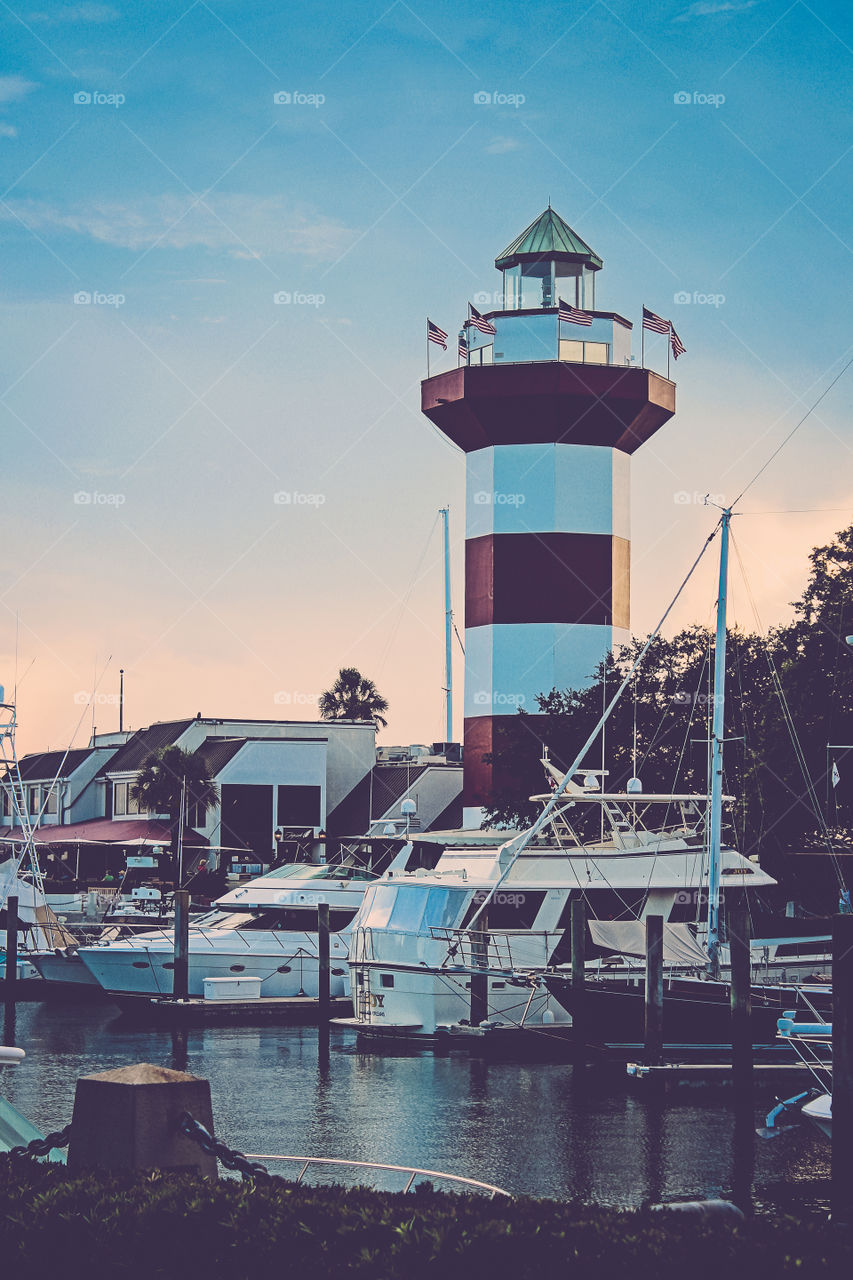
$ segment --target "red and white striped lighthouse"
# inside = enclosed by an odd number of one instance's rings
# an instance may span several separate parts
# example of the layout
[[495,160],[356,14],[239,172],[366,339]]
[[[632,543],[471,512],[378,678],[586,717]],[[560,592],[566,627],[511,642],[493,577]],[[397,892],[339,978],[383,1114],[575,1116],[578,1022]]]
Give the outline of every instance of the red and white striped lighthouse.
[[537,694],[586,685],[608,650],[628,639],[630,566],[630,456],[675,413],[675,384],[635,363],[630,351],[631,323],[615,312],[595,309],[595,278],[603,262],[550,207],[495,260],[504,277],[500,309],[484,311],[485,324],[467,326],[468,352],[465,365],[422,382],[422,410],[466,455],[466,510],[464,796],[467,822],[478,823],[481,808],[490,802],[496,782],[492,765],[486,762],[501,718],[515,715],[519,706],[535,714]]

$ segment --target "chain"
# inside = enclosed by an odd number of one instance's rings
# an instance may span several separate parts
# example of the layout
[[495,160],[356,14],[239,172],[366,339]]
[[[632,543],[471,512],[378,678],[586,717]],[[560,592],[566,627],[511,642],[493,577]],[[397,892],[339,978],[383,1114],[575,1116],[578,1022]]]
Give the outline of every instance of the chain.
[[11,1157],[19,1158],[23,1157],[40,1158],[48,1155],[52,1150],[66,1147],[69,1143],[71,1135],[71,1124],[67,1124],[62,1130],[50,1132],[43,1138],[36,1138],[26,1145],[17,1146],[10,1148],[7,1154]]
[[207,1154],[214,1154],[226,1168],[239,1172],[244,1179],[252,1179],[267,1178],[271,1176],[264,1165],[250,1160],[243,1154],[227,1146],[223,1142],[216,1140],[210,1132],[187,1112],[183,1112],[179,1118],[179,1131],[194,1140]]

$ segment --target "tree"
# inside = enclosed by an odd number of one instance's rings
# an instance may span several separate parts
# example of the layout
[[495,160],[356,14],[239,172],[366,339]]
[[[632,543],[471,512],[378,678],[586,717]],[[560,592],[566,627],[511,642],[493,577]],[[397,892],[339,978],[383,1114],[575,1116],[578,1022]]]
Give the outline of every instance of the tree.
[[180,815],[182,792],[185,800],[184,818],[192,807],[206,814],[217,802],[217,787],[203,760],[198,754],[186,752],[174,744],[152,753],[144,760],[131,790],[131,796],[145,813],[168,813],[172,847],[176,848]]
[[356,668],[342,668],[332,687],[321,695],[319,707],[322,718],[328,720],[340,719],[363,720],[372,720],[381,727],[386,727],[387,722],[383,715],[388,709],[388,701],[379,694],[374,682],[366,678]]

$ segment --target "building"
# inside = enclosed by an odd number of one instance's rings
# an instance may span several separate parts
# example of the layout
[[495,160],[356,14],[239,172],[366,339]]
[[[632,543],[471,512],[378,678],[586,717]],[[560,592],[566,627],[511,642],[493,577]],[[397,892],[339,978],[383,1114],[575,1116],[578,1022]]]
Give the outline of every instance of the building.
[[[630,456],[675,413],[675,384],[638,364],[631,352],[632,323],[616,312],[596,308],[596,280],[603,261],[549,206],[494,262],[502,276],[501,305],[463,330],[469,350],[462,366],[422,382],[422,411],[466,456],[466,486],[464,797],[467,825],[478,825],[499,781],[489,760],[499,725],[520,708],[535,714],[537,694],[586,685],[606,652],[629,637],[630,537]],[[560,300],[576,311],[575,322],[560,319]]]
[[[324,842],[332,852],[343,837],[385,834],[389,822],[422,830],[447,817],[461,790],[461,766],[427,747],[391,749],[396,761],[378,763],[373,722],[339,720],[310,722],[201,718],[159,722],[130,734],[100,735],[85,749],[31,754],[19,762],[29,818],[39,823],[39,844],[65,856],[65,863],[77,872],[83,852],[83,872],[98,874],[113,864],[108,853],[137,855],[171,844],[168,814],[141,813],[132,791],[142,764],[152,754],[173,745],[199,758],[217,790],[211,808],[190,807],[186,821],[186,845],[197,850],[219,850],[226,862],[233,856],[251,863],[301,856],[320,856]],[[22,838],[8,778],[0,780],[0,839],[8,844]],[[407,799],[416,805],[414,818],[400,807]]]

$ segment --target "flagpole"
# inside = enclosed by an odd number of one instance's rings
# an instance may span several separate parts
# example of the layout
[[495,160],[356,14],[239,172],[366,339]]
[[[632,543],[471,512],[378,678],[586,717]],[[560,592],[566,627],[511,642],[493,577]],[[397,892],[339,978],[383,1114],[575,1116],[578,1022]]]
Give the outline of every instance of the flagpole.
[[430,379],[430,355],[429,346],[430,348],[429,329],[430,320],[427,316],[426,352],[427,364],[427,379]]
[[645,369],[644,354],[644,345],[645,325],[644,321],[645,311],[645,305],[642,303],[641,322],[641,367]]
[[667,351],[667,380],[670,380],[670,358],[672,346],[672,324],[670,320],[670,328]]

